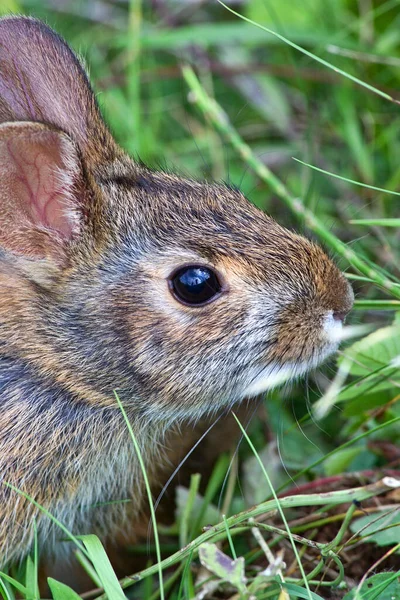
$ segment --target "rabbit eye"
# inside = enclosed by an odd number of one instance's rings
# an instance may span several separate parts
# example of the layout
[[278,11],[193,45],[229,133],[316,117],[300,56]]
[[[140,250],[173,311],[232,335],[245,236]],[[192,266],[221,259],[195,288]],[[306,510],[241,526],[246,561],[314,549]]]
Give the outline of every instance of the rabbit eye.
[[221,291],[222,287],[215,272],[211,269],[207,267],[194,265],[181,268],[173,274],[169,281],[171,291],[177,300],[186,305],[197,306],[203,305],[211,301],[217,297]]

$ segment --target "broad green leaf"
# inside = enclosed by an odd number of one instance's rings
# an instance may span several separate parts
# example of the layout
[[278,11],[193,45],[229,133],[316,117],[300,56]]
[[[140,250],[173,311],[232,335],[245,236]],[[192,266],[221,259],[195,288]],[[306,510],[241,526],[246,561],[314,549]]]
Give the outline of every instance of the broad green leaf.
[[[382,392],[386,390],[397,389],[399,384],[398,370],[396,371],[392,368],[386,368],[384,372],[380,372],[379,375],[373,375],[359,380],[350,384],[340,392],[337,401],[346,401],[358,397],[365,396],[372,393],[374,394]],[[398,375],[396,379],[391,376],[394,374]],[[393,380],[396,383],[392,383]]]
[[199,557],[202,565],[222,580],[230,583],[240,591],[245,591],[246,587],[246,580],[244,568],[244,558],[240,557],[236,559],[231,558],[219,550],[215,543],[204,543],[199,548]]
[[356,342],[350,347],[345,350],[344,355],[339,358],[338,365],[342,364],[344,360],[351,360],[350,374],[363,376],[368,375],[380,368],[388,365],[398,357],[400,357],[400,325],[395,324],[388,327],[385,327],[373,332],[361,340]]
[[367,395],[358,396],[346,403],[343,413],[345,417],[359,417],[367,412],[383,406],[393,398],[393,395],[389,389],[387,390],[383,390],[377,393],[372,392]]
[[[385,512],[380,515],[376,513],[366,515],[354,520],[351,524],[350,528],[353,533],[356,533],[362,529],[361,535],[362,537],[366,536],[366,542],[373,542],[380,546],[394,545],[399,543],[400,539],[400,511],[394,512]],[[370,525],[364,529],[363,528],[370,523]],[[378,516],[382,517],[377,521]],[[379,530],[384,529],[383,532]]]
[[110,600],[126,600],[126,597],[123,592],[120,584],[102,544],[98,537],[94,535],[86,535],[80,537],[84,544],[95,569],[104,589],[106,594]]
[[338,360],[339,367],[346,368],[349,374],[358,376],[358,380],[351,383],[342,389],[338,397],[339,401],[347,400],[354,397],[371,393],[394,387],[400,386],[400,325],[396,323],[390,326],[382,328],[365,337],[348,348]]
[[52,578],[48,578],[47,582],[52,593],[53,600],[81,600],[80,596],[75,592],[68,586]]
[[394,573],[385,572],[387,573],[380,573],[366,579],[358,592],[357,588],[353,589],[343,597],[343,600],[397,600],[400,596],[400,572]]
[[364,449],[362,446],[359,446],[354,448],[347,448],[342,450],[338,450],[335,454],[326,459],[324,465],[327,476],[331,476],[345,472],[353,461]]

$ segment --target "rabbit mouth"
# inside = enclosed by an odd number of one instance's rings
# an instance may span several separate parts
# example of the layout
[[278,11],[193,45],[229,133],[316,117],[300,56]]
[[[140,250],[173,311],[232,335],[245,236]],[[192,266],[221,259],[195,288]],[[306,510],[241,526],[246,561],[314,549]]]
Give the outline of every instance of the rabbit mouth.
[[335,314],[331,309],[327,314],[324,320],[323,326],[323,330],[328,340],[333,343],[341,341],[343,334],[343,320],[345,319],[335,317]]
[[258,374],[254,376],[249,385],[245,389],[243,395],[245,397],[253,397],[263,393],[287,382],[295,377],[298,366],[294,364],[282,366],[275,364],[259,369]]
[[246,386],[244,390],[243,397],[254,397],[300,377],[318,366],[338,349],[339,343],[336,339],[330,339],[327,344],[312,355],[309,359],[297,361],[290,361],[283,363],[275,361],[269,364],[255,368],[249,377],[250,381]]

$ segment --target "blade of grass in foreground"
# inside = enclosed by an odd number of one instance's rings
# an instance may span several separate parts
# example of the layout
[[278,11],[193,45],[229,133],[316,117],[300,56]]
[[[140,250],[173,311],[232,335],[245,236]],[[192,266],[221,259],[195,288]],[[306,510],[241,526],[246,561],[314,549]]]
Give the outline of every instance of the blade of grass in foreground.
[[[0,572],[0,583],[4,586],[2,587],[6,590],[8,598],[10,596],[9,592],[4,583],[3,580],[11,585],[22,594],[23,597],[26,597],[27,591],[25,586],[24,586],[19,582],[7,574],[6,573]],[[1,592],[1,587],[0,590]]]
[[34,535],[33,560],[30,556],[27,557],[26,562],[26,580],[25,580],[27,592],[27,597],[31,600],[39,600],[40,596],[38,582],[38,540],[36,520],[33,521]]
[[68,586],[51,578],[48,578],[48,584],[52,594],[53,600],[81,600],[81,597]]
[[38,587],[37,575],[38,573],[37,566],[29,555],[26,559],[26,573],[25,577],[26,589],[26,597],[30,600],[39,600],[40,598]]
[[113,600],[126,600],[126,596],[125,596],[107,555],[101,542],[97,536],[93,535],[83,535],[81,538],[88,552],[90,559],[93,564],[100,579],[103,588],[108,597]]
[[130,422],[123,406],[116,391],[114,393],[117,402],[125,421],[134,446],[143,476],[149,503],[150,512],[153,525],[156,550],[158,573],[159,574],[160,596],[161,600],[164,600],[163,575],[161,561],[161,553],[154,507],[150,486],[145,466],[138,442],[134,433]]
[[15,596],[11,595],[9,591],[6,587],[3,581],[0,576],[0,593],[1,597],[5,600],[15,600]]

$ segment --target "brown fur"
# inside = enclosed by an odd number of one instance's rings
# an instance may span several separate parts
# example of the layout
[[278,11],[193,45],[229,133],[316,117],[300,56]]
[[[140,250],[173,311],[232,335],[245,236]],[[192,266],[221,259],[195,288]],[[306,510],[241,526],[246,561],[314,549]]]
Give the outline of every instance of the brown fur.
[[[248,202],[241,193],[222,185],[195,182],[138,165],[117,147],[102,120],[84,71],[66,44],[42,23],[25,17],[0,20],[0,284],[0,477],[22,490],[57,516],[76,534],[92,531],[103,537],[133,530],[143,504],[142,480],[126,427],[112,392],[116,388],[127,411],[153,481],[159,482],[166,470],[168,434],[177,422],[183,426],[182,448],[189,439],[190,423],[228,409],[233,404],[277,384],[276,376],[294,377],[315,366],[337,348],[327,334],[352,305],[352,291],[341,273],[317,245],[280,226]],[[61,534],[33,504],[5,485],[0,488],[0,554],[3,562],[20,558],[31,548],[33,517],[37,520],[40,544],[51,554]],[[167,279],[178,266],[203,263],[217,271],[226,288],[216,301],[197,308],[181,305],[171,294]],[[95,503],[132,497],[132,504],[95,507]]]

